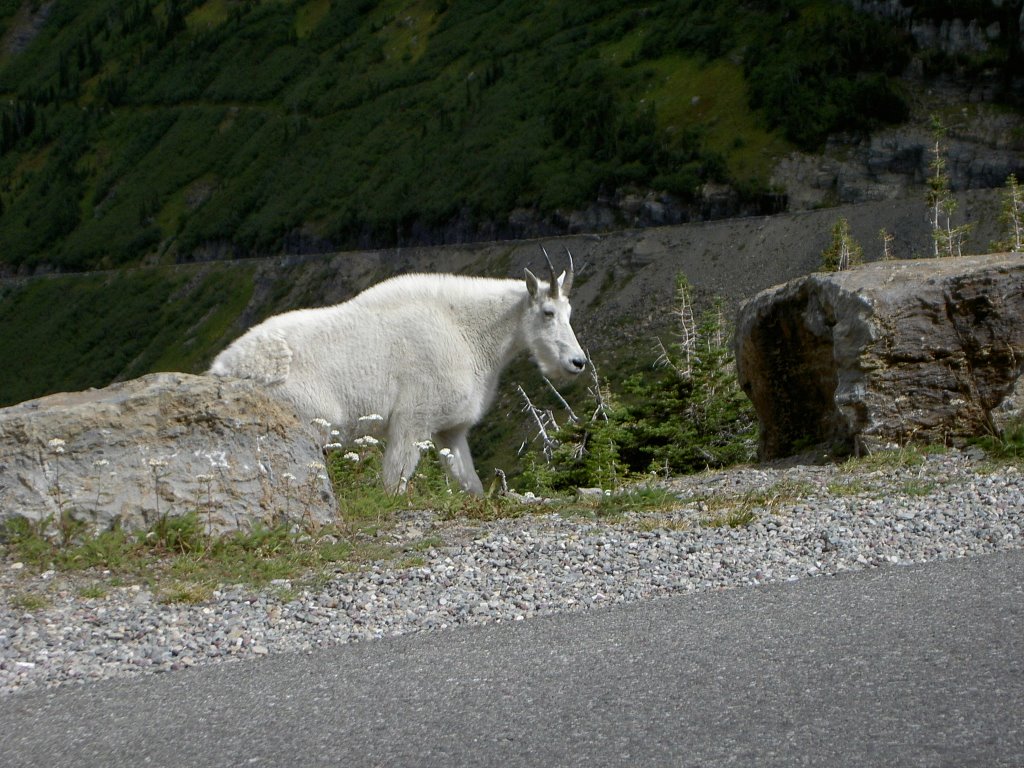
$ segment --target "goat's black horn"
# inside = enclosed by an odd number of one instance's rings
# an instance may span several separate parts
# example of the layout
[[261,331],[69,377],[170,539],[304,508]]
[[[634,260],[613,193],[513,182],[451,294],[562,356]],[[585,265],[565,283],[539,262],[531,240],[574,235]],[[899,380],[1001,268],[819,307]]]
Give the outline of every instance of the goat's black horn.
[[569,261],[569,265],[566,271],[566,275],[561,288],[563,294],[568,295],[571,287],[574,275],[574,265],[572,255],[567,246],[565,248]]
[[550,285],[549,292],[552,297],[557,297],[559,294],[559,287],[555,270],[550,258],[545,248],[541,246],[543,253],[549,269],[550,281]]

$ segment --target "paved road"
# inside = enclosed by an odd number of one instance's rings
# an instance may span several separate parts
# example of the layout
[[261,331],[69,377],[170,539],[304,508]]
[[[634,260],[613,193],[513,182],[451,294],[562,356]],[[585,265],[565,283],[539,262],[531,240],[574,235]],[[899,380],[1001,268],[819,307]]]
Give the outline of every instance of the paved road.
[[318,652],[43,692],[28,692],[0,699],[0,766],[22,766],[441,766],[1024,766],[1024,550],[957,561],[667,599],[591,613],[407,637]]

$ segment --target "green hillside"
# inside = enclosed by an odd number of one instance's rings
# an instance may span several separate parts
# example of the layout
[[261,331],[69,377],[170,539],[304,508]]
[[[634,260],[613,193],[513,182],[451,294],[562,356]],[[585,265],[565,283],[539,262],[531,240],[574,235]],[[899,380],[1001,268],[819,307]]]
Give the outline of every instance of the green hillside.
[[[540,219],[620,190],[668,192],[686,203],[705,181],[728,182],[754,203],[766,192],[771,161],[794,146],[814,149],[831,131],[863,129],[905,117],[906,108],[894,78],[910,57],[909,42],[888,27],[828,0],[664,0],[638,4],[625,0],[448,2],[444,0],[205,0],[0,0],[0,261],[9,270],[78,270],[301,250],[442,240],[457,223],[459,234],[502,231],[512,210],[524,209]],[[35,37],[23,47],[14,40],[44,16]]]
[[237,321],[252,299],[254,272],[250,262],[239,264],[167,266],[78,275],[55,276],[0,286],[0,359],[7,361],[0,376],[0,407],[56,391],[84,389],[163,370],[202,371],[216,351],[238,334]]

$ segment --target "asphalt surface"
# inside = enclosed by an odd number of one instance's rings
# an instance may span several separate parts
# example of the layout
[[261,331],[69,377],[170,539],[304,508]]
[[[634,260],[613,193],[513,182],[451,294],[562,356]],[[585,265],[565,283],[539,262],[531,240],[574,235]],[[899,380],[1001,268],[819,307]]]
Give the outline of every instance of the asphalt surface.
[[175,673],[16,694],[0,699],[0,766],[320,766],[1024,766],[1024,550],[959,560],[657,600],[623,607],[486,627],[457,629]]

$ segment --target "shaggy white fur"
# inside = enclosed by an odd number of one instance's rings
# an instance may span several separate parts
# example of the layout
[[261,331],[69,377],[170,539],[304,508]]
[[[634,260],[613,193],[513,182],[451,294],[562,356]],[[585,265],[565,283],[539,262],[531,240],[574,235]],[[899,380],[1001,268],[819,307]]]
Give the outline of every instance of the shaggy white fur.
[[468,447],[467,434],[492,404],[501,372],[517,354],[528,350],[546,376],[575,375],[582,371],[587,360],[570,325],[571,308],[567,297],[572,272],[545,283],[526,270],[526,281],[420,274],[395,277],[372,287],[348,301],[331,307],[299,310],[275,316],[249,330],[215,358],[210,374],[254,379],[291,404],[307,419],[324,418],[342,432],[341,442],[349,442],[369,431],[360,418],[376,413],[384,417],[378,426],[387,440],[383,469],[386,486],[401,492],[419,462],[419,443],[430,438],[439,449],[450,449],[449,472],[465,491],[483,493]]

